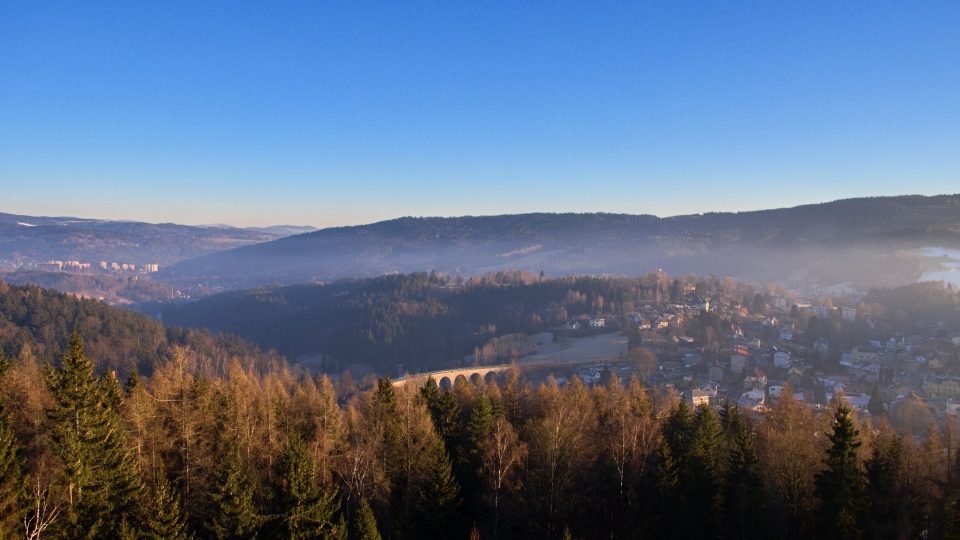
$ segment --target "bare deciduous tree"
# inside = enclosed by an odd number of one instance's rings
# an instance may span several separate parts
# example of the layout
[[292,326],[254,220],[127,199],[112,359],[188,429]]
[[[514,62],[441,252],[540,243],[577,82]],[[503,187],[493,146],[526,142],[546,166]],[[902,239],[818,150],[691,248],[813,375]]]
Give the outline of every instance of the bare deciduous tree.
[[61,513],[61,505],[52,499],[48,486],[42,483],[40,473],[34,476],[31,486],[30,505],[27,513],[23,519],[24,532],[26,540],[32,540],[39,539],[57,520]]

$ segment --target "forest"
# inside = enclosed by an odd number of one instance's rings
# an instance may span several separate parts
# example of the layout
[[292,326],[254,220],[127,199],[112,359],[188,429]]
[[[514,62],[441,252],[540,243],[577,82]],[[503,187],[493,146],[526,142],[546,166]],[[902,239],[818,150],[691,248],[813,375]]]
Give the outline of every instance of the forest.
[[[216,295],[193,303],[170,305],[161,310],[164,322],[239,335],[266,349],[274,349],[293,360],[305,355],[322,354],[333,360],[326,365],[338,372],[353,363],[364,363],[385,374],[400,364],[412,372],[441,368],[504,334],[537,332],[562,325],[570,318],[604,313],[623,318],[627,313],[659,298],[682,302],[684,295],[680,279],[667,279],[654,273],[638,277],[600,277],[578,276],[552,278],[513,269],[464,280],[435,272],[393,275],[363,280],[350,280],[324,285],[309,284],[284,287],[268,287]],[[689,277],[701,294],[711,295],[723,289],[726,294],[749,303],[755,295],[751,287],[710,277]]]
[[87,348],[98,372],[115,371],[121,378],[133,373],[148,374],[157,366],[172,358],[174,347],[184,347],[202,358],[201,366],[206,371],[223,373],[233,359],[258,372],[264,372],[269,366],[285,362],[277,353],[265,352],[237,337],[168,325],[135,312],[114,308],[103,303],[33,286],[9,285],[0,280],[0,348],[10,355],[24,355],[50,361],[56,359],[66,348],[69,336],[75,332],[85,335]]
[[[530,384],[517,366],[496,381],[457,381],[450,390],[422,378],[396,385],[387,378],[353,381],[348,372],[336,377],[308,371],[233,337],[171,327],[135,313],[33,287],[0,284],[0,538],[616,538],[698,536],[713,538],[960,538],[960,426],[951,418],[906,432],[880,408],[864,417],[847,409],[839,398],[820,408],[793,399],[789,390],[763,415],[742,412],[731,403],[694,409],[675,392],[606,373],[600,383],[591,387],[574,378],[566,383]],[[682,285],[643,278],[564,278],[551,280],[523,272],[492,275],[459,285],[440,275],[414,274],[311,289],[412,309],[411,299],[443,298],[439,306],[469,305],[478,320],[514,312],[514,321],[527,320],[529,306],[575,305],[618,312],[646,294],[681,295]],[[881,327],[907,320],[956,320],[960,298],[941,284],[925,284],[870,292],[859,306]],[[741,296],[739,302],[763,302],[750,288],[704,277],[695,283],[699,293]],[[336,287],[359,287],[365,294],[345,293]]]
[[693,409],[675,394],[648,389],[640,380],[611,377],[591,388],[578,381],[529,386],[514,369],[500,381],[460,382],[446,391],[430,380],[396,386],[386,377],[367,390],[279,365],[261,374],[234,362],[225,373],[202,373],[199,354],[180,347],[148,377],[133,375],[122,382],[111,373],[97,376],[81,338],[75,334],[55,367],[27,356],[0,359],[0,530],[4,538],[617,538],[693,536],[711,538],[957,538],[960,532],[957,424],[950,421],[918,438],[894,431],[883,416],[861,419],[839,401],[818,411],[792,399],[787,391],[763,418],[747,415],[731,404]]

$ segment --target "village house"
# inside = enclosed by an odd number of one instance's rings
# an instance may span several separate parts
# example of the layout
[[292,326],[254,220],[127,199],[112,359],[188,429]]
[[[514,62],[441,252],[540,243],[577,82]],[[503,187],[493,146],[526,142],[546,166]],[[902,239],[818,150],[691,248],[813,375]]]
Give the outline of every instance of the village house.
[[701,406],[710,406],[710,393],[707,391],[700,388],[695,388],[690,391],[690,402],[693,408]]
[[960,398],[960,377],[948,376],[929,376],[922,381],[922,388],[927,397],[931,399],[953,399]]
[[605,327],[605,318],[588,318],[588,324],[589,328],[601,328]]
[[791,361],[791,357],[789,353],[785,351],[779,351],[779,350],[774,353],[773,358],[773,363],[775,368],[785,369],[789,367]]

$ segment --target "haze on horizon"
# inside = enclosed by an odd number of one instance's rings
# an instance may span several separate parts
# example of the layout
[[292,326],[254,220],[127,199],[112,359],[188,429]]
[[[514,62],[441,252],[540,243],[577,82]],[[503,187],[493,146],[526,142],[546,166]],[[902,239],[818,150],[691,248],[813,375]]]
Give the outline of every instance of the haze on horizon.
[[736,5],[604,3],[600,4],[362,5],[351,3],[148,3],[46,4],[6,1],[0,9],[0,167],[3,212],[197,224],[266,225],[283,223],[322,226],[356,224],[409,215],[438,216],[571,211],[669,215],[782,207],[860,196],[954,193],[960,182],[960,56],[960,3],[938,2],[901,6],[812,2],[776,6],[758,2]]

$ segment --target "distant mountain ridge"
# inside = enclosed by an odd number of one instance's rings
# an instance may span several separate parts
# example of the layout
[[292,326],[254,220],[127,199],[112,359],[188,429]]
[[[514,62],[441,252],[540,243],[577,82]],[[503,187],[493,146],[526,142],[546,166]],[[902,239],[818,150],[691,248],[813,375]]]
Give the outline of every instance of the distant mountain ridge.
[[117,221],[68,217],[42,217],[0,213],[0,262],[13,263],[17,261],[74,260],[96,263],[101,260],[141,265],[155,263],[164,266],[186,259],[213,252],[276,239],[284,236],[306,232],[314,228],[283,225],[271,227],[245,228],[222,226],[188,226],[169,223],[155,224],[131,221]]
[[768,281],[791,285],[894,285],[915,281],[923,270],[923,259],[909,251],[930,245],[960,246],[960,195],[859,198],[779,209],[732,213],[710,213],[662,218],[651,215],[603,214],[534,214],[441,218],[402,218],[360,226],[330,228],[198,257],[174,265],[163,274],[166,279],[212,283],[225,288],[242,288],[268,284],[288,284],[429,270],[471,275],[507,268],[562,274],[638,274],[659,268],[669,272],[726,275],[749,281]]

